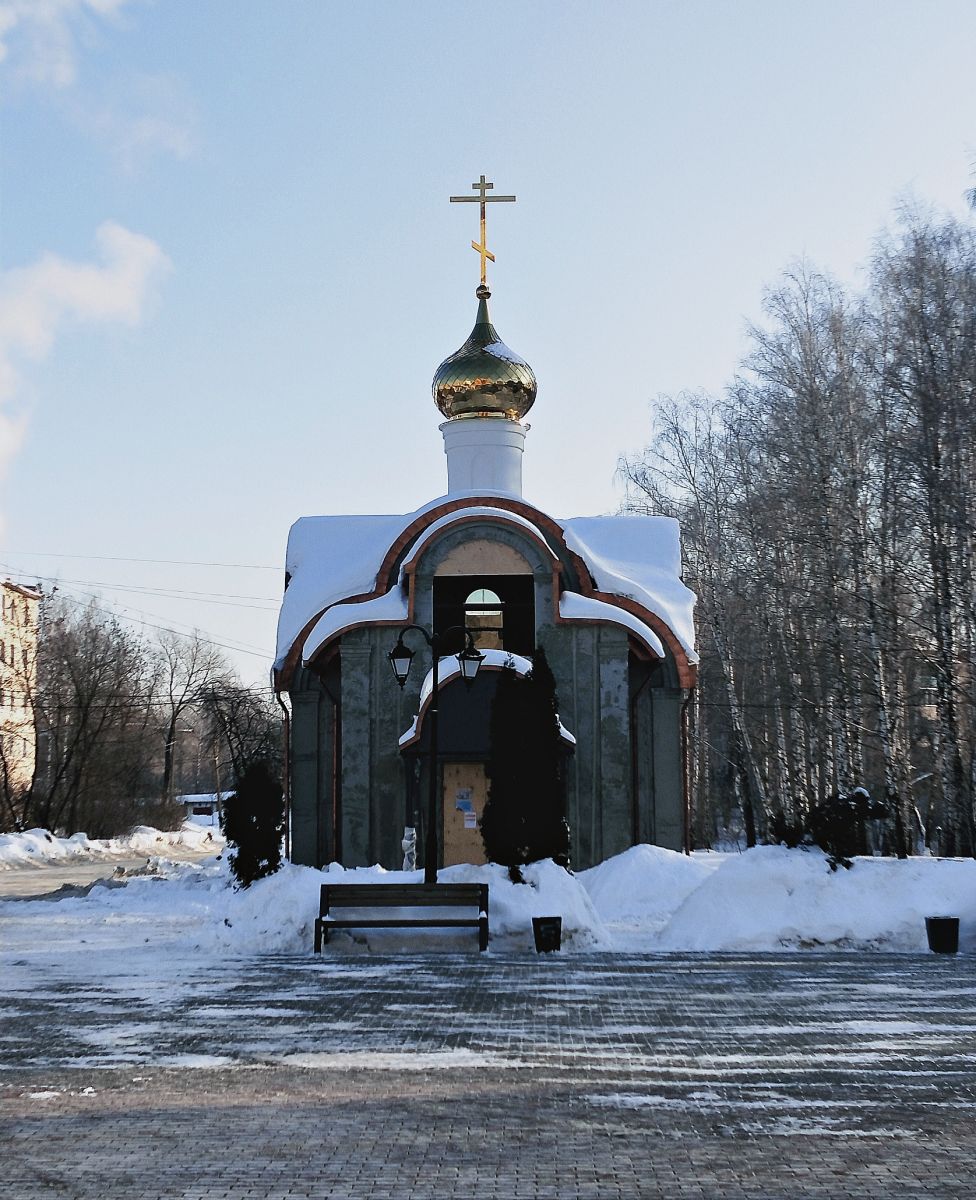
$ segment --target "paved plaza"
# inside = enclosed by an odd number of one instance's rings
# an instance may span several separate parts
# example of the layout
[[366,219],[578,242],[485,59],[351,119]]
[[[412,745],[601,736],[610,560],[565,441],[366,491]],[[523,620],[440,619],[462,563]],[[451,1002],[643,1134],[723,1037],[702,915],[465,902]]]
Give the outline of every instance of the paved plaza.
[[55,959],[6,960],[2,1020],[0,1193],[6,1200],[273,1197],[862,1197],[971,1197],[976,1189],[976,963],[971,959],[860,954],[743,956],[483,956],[466,955],[308,957],[174,963],[161,956],[158,971],[66,973]]

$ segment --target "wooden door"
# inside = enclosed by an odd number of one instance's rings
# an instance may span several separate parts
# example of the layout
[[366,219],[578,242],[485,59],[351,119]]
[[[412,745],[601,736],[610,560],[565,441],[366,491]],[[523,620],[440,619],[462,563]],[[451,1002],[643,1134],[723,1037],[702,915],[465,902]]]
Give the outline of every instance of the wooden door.
[[483,864],[486,860],[478,822],[483,811],[487,793],[487,780],[483,763],[457,763],[443,763],[443,866],[464,863]]

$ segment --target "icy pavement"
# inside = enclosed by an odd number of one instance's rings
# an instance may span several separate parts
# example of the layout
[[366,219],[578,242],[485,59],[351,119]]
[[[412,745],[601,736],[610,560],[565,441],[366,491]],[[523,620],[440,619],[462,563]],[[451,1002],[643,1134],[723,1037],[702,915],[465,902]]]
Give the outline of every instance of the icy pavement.
[[670,955],[464,955],[228,958],[154,953],[152,945],[122,955],[4,954],[0,1033],[0,1193],[8,1200],[170,1197],[607,1197],[969,1197],[976,1138],[976,963],[972,958],[873,954]]

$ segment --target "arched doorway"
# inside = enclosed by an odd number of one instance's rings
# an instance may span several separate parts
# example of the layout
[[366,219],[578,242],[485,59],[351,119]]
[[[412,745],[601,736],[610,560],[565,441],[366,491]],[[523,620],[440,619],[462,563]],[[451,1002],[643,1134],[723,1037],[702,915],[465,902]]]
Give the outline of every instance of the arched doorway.
[[[488,794],[487,764],[490,757],[490,725],[491,707],[502,668],[513,667],[521,676],[531,670],[531,660],[498,649],[483,650],[486,660],[470,690],[454,675],[447,678],[440,687],[438,755],[440,810],[438,817],[441,867],[465,863],[479,864],[486,862],[479,824]],[[429,764],[429,730],[424,719],[428,710],[425,702],[410,728],[400,739],[401,751],[408,763],[407,823],[415,824],[418,846],[423,845],[423,824]],[[564,754],[572,754],[576,738],[561,726]],[[431,679],[429,672],[421,693],[428,696]]]

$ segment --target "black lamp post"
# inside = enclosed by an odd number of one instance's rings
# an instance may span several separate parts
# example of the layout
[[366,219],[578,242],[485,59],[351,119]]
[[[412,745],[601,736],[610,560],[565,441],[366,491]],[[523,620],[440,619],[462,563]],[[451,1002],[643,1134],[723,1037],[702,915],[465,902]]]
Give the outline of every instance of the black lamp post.
[[470,688],[485,656],[475,648],[472,631],[463,626],[455,626],[440,633],[429,633],[421,626],[412,623],[400,630],[397,643],[388,656],[397,683],[403,689],[415,654],[403,641],[404,634],[414,629],[422,634],[432,652],[432,693],[428,716],[430,721],[430,755],[428,809],[425,848],[424,885],[431,886],[436,885],[438,852],[437,823],[439,668],[440,647],[452,634],[463,633],[467,639],[465,647],[456,655],[464,682]]

